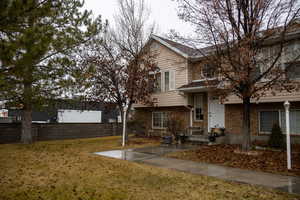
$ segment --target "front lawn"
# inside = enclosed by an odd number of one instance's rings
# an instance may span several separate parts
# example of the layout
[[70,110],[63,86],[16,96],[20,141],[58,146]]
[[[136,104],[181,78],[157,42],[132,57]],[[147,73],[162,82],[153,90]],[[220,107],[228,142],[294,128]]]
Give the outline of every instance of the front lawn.
[[286,152],[282,151],[262,150],[258,150],[254,151],[259,155],[249,155],[241,154],[234,152],[240,147],[237,145],[211,145],[213,146],[206,145],[202,145],[197,149],[189,151],[178,152],[167,155],[169,157],[175,158],[209,163],[223,165],[233,167],[253,170],[258,171],[269,172],[278,174],[300,176],[300,153],[292,153],[292,170],[287,170],[286,163],[287,161],[286,156]]
[[[259,187],[235,183],[231,183],[209,177],[199,176],[140,164],[126,161],[103,157],[91,153],[95,152],[115,149],[119,149],[120,137],[108,137],[106,138],[69,140],[62,141],[40,142],[30,145],[14,144],[0,145],[0,200],[17,200],[21,199],[28,200],[40,200],[44,199],[51,200],[59,199],[66,200],[70,199],[83,200],[117,200],[130,199],[134,200],[189,199],[259,199],[273,200],[278,199],[296,199],[297,196],[287,194]],[[130,146],[140,147],[148,145],[154,145],[158,142],[135,138]]]

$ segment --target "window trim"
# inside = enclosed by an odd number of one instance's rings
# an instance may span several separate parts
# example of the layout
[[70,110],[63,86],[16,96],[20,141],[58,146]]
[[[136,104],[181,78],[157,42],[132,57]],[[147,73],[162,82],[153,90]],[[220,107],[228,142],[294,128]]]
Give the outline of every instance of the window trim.
[[[293,62],[287,62],[283,63],[284,65],[284,69],[286,69],[286,64],[293,63],[291,64],[296,64],[297,65],[298,64],[300,68],[300,61],[295,61]],[[299,81],[300,79],[300,77],[296,77],[298,78],[290,78],[290,80],[297,81]],[[288,76],[287,72],[288,73],[287,71],[286,76]],[[288,78],[290,77],[285,77]]]
[[258,113],[258,130],[259,134],[266,135],[266,134],[268,135],[272,133],[270,132],[262,132],[261,129],[261,118],[259,117],[261,117],[260,113],[261,115],[261,112],[272,112],[276,111],[278,113],[279,117],[279,125],[281,128],[281,119],[280,110],[278,109],[262,109],[264,110],[259,110]]
[[[193,105],[194,103],[194,121],[196,122],[200,122],[204,121],[204,116],[203,109],[204,105],[203,101],[204,99],[204,95],[202,94],[194,94],[194,98],[193,101],[194,99]],[[201,105],[202,103],[201,107],[202,111],[203,119],[197,119],[196,116],[196,105],[195,96],[201,96],[202,100]]]
[[[155,87],[154,89],[154,93],[157,94],[162,92],[162,71],[161,70],[157,72],[153,75],[156,76],[158,75],[156,74],[160,74],[160,88],[156,87],[158,88]],[[155,84],[157,84],[157,80],[159,79],[155,79]]]
[[202,79],[200,80],[202,80],[217,79],[218,77],[218,73],[217,73],[215,68],[214,73],[212,77],[209,77],[205,76],[205,71],[207,70],[204,70],[204,68],[207,69],[207,65],[208,65],[212,66],[216,68],[217,67],[210,63],[203,63],[202,67],[201,68],[201,73]]
[[[170,87],[171,81],[170,76],[170,72],[171,74],[170,70],[167,70],[163,72],[164,74],[164,92],[167,92],[171,90]],[[168,88],[166,88],[166,84],[167,86],[166,81],[166,73],[168,73]]]
[[[277,112],[279,116],[279,125],[281,129],[282,127],[282,125],[281,112],[285,113],[285,110],[283,109],[263,109],[258,111],[258,134],[261,135],[269,135],[272,133],[270,132],[261,132],[260,127],[261,124],[260,115],[261,112],[272,111],[277,111]],[[300,133],[296,134],[292,133],[289,134],[292,136],[300,137]],[[289,111],[291,112],[292,111],[300,111],[300,109],[290,109]],[[286,135],[286,133],[282,131],[283,135]]]
[[[160,70],[159,73],[161,73],[161,91],[156,93],[166,93],[171,91],[175,91],[176,89],[176,70],[174,69],[168,69],[164,70]],[[168,72],[169,74],[169,90],[166,91],[165,88],[165,73]],[[174,81],[174,88],[172,88],[172,81]],[[174,80],[171,79],[173,78]]]
[[[165,127],[160,127],[154,126],[154,120],[153,116],[154,118],[154,113],[158,113],[165,114],[166,112],[159,111],[155,111],[153,112],[152,113],[152,129],[157,129],[164,130],[167,128]],[[162,125],[163,123],[163,117],[162,119]]]

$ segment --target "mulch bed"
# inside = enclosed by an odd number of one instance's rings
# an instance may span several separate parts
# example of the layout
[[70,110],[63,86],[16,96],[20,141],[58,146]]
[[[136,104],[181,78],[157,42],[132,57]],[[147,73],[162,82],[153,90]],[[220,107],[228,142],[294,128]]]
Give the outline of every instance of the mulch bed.
[[248,155],[237,153],[238,145],[216,145],[210,146],[206,145],[202,145],[199,149],[195,150],[180,152],[173,153],[167,156],[169,157],[187,160],[191,160],[196,161],[210,163],[251,170],[268,172],[286,175],[300,176],[300,153],[292,153],[292,170],[286,170],[286,152],[281,151],[263,150],[255,150],[258,152],[257,155]]

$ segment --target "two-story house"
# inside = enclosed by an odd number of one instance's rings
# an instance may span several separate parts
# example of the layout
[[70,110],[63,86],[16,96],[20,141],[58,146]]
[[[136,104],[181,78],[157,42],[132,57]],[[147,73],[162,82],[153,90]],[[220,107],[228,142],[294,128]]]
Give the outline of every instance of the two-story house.
[[[137,117],[144,120],[147,130],[155,134],[162,134],[166,133],[166,127],[167,117],[170,113],[178,115],[184,118],[185,125],[190,135],[196,137],[202,134],[206,135],[214,127],[226,128],[228,135],[228,142],[234,143],[239,142],[241,138],[242,120],[242,103],[236,96],[230,96],[227,101],[222,104],[215,91],[220,88],[222,84],[216,76],[215,71],[212,65],[202,62],[201,55],[197,50],[182,44],[157,36],[153,35],[148,44],[153,49],[157,52],[157,64],[160,70],[157,74],[157,86],[152,96],[154,105],[150,106],[139,104],[134,105]],[[291,93],[283,92],[278,92],[275,97],[271,93],[262,98],[258,101],[253,101],[251,112],[251,131],[254,139],[266,139],[270,133],[273,123],[279,123],[283,129],[284,125],[283,102],[286,100],[291,101],[291,134],[300,136],[300,92]],[[286,52],[300,50],[300,31],[296,31],[292,36]],[[300,65],[296,63],[291,74],[294,79],[300,79]],[[208,47],[201,50],[209,52],[212,49]]]
[[213,94],[218,85],[218,81],[214,76],[214,72],[210,65],[205,65],[203,70],[199,58],[198,51],[182,44],[160,37],[153,35],[148,44],[153,49],[157,52],[157,64],[160,70],[157,74],[157,86],[152,96],[154,104],[154,106],[150,106],[139,104],[134,105],[138,118],[144,118],[147,124],[148,130],[157,134],[161,134],[165,133],[167,118],[168,114],[173,113],[183,117],[187,129],[190,128],[191,134],[197,135],[202,132],[207,134],[212,127],[225,127],[225,105],[220,104],[218,97]]

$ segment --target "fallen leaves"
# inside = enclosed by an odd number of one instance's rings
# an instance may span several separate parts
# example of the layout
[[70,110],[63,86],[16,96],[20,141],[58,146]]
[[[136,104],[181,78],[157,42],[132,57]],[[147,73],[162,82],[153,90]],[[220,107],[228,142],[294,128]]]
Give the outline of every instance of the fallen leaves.
[[239,146],[237,145],[215,145],[211,146],[207,145],[202,145],[198,149],[189,151],[172,153],[173,154],[168,155],[169,157],[203,162],[224,165],[232,167],[261,171],[281,174],[288,175],[293,175],[300,176],[300,153],[292,153],[292,170],[287,170],[286,165],[286,152],[275,151],[267,150],[257,150],[255,154],[246,155],[246,154],[235,153]]

